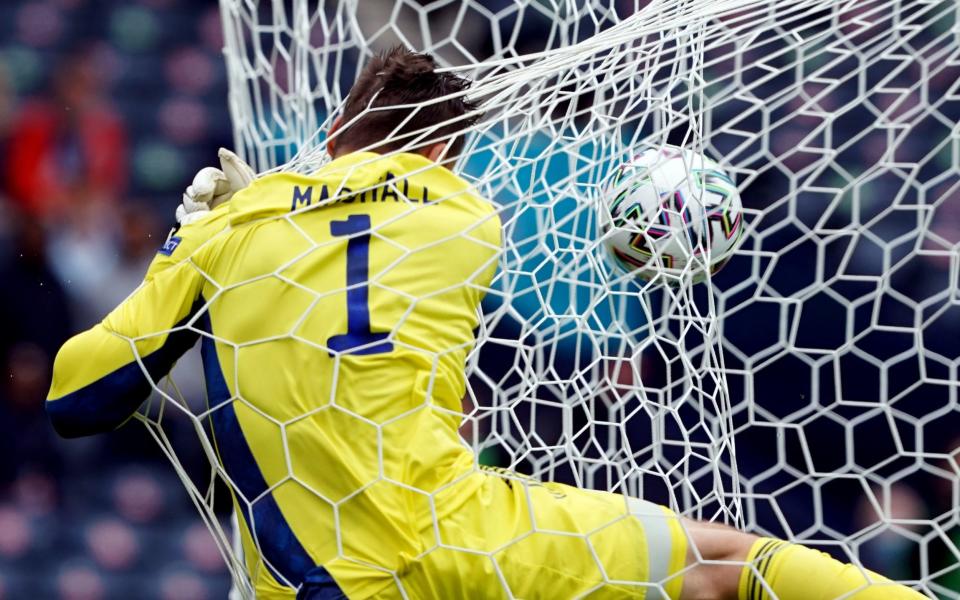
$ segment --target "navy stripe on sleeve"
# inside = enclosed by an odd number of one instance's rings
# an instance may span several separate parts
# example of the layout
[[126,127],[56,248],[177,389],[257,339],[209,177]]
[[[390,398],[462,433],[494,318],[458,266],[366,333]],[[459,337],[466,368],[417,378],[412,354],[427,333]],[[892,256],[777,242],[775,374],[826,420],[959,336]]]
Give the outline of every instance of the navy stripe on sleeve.
[[[71,438],[111,431],[129,419],[153,390],[151,380],[155,382],[167,375],[179,358],[195,345],[199,334],[193,329],[183,328],[170,332],[160,348],[141,358],[143,366],[135,360],[117,369],[94,382],[65,396],[45,403],[46,412],[54,428],[62,437]],[[203,305],[198,302],[193,305],[189,314],[174,327],[184,327]],[[150,379],[144,373],[144,366]]]

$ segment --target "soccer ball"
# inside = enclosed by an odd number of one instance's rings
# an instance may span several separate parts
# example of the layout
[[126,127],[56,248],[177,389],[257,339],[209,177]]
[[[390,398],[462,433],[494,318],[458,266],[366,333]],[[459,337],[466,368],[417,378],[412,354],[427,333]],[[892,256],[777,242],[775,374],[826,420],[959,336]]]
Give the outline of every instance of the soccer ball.
[[707,156],[671,145],[646,148],[636,157],[620,166],[614,175],[601,207],[601,228],[605,247],[616,266],[644,281],[650,281],[662,274],[664,282],[675,283],[686,280],[697,282],[718,271],[731,257],[740,243],[743,231],[743,208],[735,183],[719,165]]

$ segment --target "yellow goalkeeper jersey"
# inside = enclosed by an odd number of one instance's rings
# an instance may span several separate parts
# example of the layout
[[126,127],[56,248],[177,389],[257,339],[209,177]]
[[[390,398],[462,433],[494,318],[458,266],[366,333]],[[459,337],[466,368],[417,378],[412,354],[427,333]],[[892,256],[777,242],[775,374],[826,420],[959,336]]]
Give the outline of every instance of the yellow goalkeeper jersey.
[[[350,570],[391,569],[418,553],[419,532],[440,513],[457,509],[454,497],[433,504],[428,498],[474,466],[473,456],[458,437],[466,355],[473,345],[480,301],[493,276],[500,243],[500,222],[492,205],[472,192],[466,181],[420,155],[356,153],[332,161],[312,177],[281,173],[264,176],[204,219],[181,229],[165,243],[138,290],[96,327],[71,339],[57,355],[47,410],[57,430],[70,437],[109,430],[126,421],[176,360],[200,337],[213,435],[223,467],[235,489],[248,566],[259,596],[289,595],[289,588],[326,575],[319,567],[341,556],[341,585],[357,596],[384,583],[366,578],[363,586],[350,585]],[[457,486],[457,495],[470,494],[464,486]]]
[[69,437],[111,430],[129,418],[180,356],[200,339],[209,406],[200,417],[209,423],[219,461],[232,486],[246,566],[258,598],[500,598],[612,598],[679,597],[687,545],[677,516],[664,508],[616,494],[586,491],[477,467],[474,455],[459,439],[466,356],[474,343],[481,299],[494,274],[502,235],[496,210],[450,171],[418,155],[357,153],[335,160],[311,177],[282,173],[264,176],[200,221],[182,228],[167,240],[139,288],[96,327],[69,340],[57,355],[47,410],[56,430]]

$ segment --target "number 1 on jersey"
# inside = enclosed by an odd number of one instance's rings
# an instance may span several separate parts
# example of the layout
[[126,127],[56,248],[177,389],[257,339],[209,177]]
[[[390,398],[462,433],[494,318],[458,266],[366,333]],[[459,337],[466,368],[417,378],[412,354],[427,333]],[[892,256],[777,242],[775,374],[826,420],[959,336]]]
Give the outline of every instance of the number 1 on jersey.
[[347,324],[347,333],[330,337],[326,342],[332,352],[362,355],[385,353],[393,350],[393,344],[387,340],[389,334],[385,332],[372,332],[370,324],[369,297],[369,256],[371,219],[369,215],[351,215],[346,220],[330,222],[331,234],[336,237],[350,236],[347,243],[346,273]]

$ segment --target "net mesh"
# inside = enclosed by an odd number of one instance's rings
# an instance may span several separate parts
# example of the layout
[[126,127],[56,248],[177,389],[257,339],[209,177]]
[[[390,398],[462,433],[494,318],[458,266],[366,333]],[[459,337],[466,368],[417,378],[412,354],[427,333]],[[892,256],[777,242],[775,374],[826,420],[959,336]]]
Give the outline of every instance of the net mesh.
[[[469,363],[462,436],[484,462],[546,479],[643,497],[691,515],[818,546],[920,586],[929,595],[957,598],[960,489],[958,381],[960,314],[960,26],[955,2],[903,0],[568,2],[465,2],[221,0],[236,147],[258,170],[314,171],[326,161],[323,134],[342,104],[359,67],[377,51],[398,43],[433,53],[442,64],[476,80],[470,96],[482,99],[486,116],[473,130],[458,168],[501,214],[504,246]],[[611,171],[645,145],[668,143],[706,153],[736,180],[745,208],[745,240],[726,268],[699,285],[641,285],[610,268],[597,226]],[[185,398],[170,379],[160,382],[141,418],[166,450],[222,547],[242,594],[252,593],[229,539],[213,512],[218,478],[223,478],[196,399]],[[207,481],[187,473],[164,430],[171,413],[188,417],[210,462]],[[410,147],[432,139],[426,130]]]

